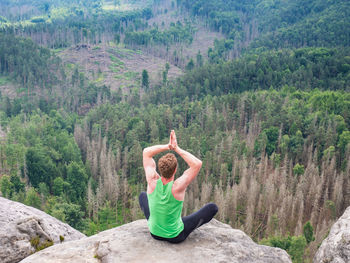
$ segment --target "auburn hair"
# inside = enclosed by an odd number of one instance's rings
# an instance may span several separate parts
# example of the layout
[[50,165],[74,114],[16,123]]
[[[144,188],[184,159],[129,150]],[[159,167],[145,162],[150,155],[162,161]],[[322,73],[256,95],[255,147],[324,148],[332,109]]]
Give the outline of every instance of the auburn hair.
[[163,177],[168,179],[171,178],[175,171],[177,167],[177,160],[174,154],[170,153],[168,153],[159,159],[158,164],[158,168],[161,175]]

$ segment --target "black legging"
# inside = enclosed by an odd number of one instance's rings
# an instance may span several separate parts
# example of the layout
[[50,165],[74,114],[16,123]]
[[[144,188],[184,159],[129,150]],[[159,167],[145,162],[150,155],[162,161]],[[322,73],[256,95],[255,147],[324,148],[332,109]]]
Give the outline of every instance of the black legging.
[[[182,217],[182,220],[184,224],[184,230],[177,236],[173,238],[165,238],[154,235],[151,233],[152,237],[158,240],[162,240],[167,241],[173,243],[179,243],[185,240],[192,231],[204,224],[209,222],[215,215],[218,211],[217,205],[213,203],[208,203],[198,211],[188,216]],[[139,199],[139,203],[142,210],[147,220],[148,220],[150,215],[149,208],[148,200],[146,192],[141,192]]]

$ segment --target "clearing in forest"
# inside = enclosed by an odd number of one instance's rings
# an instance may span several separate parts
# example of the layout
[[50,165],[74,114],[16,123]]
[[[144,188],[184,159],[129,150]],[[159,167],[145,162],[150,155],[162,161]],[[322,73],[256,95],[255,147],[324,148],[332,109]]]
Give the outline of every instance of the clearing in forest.
[[147,5],[147,1],[142,1],[134,2],[136,1],[117,0],[105,0],[103,1],[102,2],[102,9],[108,11],[128,11],[142,8],[146,3]]
[[[116,45],[112,43],[97,46],[83,45],[79,45],[64,50],[58,53],[58,54],[66,64],[70,65],[72,64],[77,66],[79,71],[84,73],[86,77],[97,84],[102,85],[110,86],[111,90],[115,91],[119,89],[119,86],[126,93],[129,89],[129,88],[141,86],[141,74],[144,69],[148,71],[151,85],[159,83],[162,79],[162,73],[165,68],[166,60],[151,55],[143,54],[143,52],[139,50],[131,50],[126,48],[121,45]],[[182,70],[174,65],[170,65],[170,69],[168,74],[168,78],[174,78],[179,76],[182,74]]]
[[181,68],[184,68],[190,59],[195,59],[199,51],[205,60],[207,57],[207,53],[209,48],[214,46],[214,39],[224,39],[225,37],[222,33],[213,31],[208,27],[203,19],[191,16],[188,12],[180,7],[176,7],[175,1],[171,0],[163,0],[158,4],[153,6],[153,17],[147,21],[149,26],[153,27],[155,26],[159,28],[159,30],[167,30],[172,23],[180,22],[184,25],[188,21],[195,28],[195,32],[193,36],[193,40],[191,44],[185,43],[174,43],[167,47],[163,45],[153,45],[148,47],[140,46],[144,52],[163,58],[165,58]]
[[12,82],[10,78],[6,76],[0,76],[0,90],[1,96],[7,96],[12,99],[16,97],[16,85],[13,83]]

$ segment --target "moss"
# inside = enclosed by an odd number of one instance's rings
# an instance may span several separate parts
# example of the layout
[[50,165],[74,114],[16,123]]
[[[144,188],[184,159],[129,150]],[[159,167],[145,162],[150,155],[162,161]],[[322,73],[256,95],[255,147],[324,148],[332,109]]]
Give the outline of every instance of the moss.
[[52,240],[48,240],[42,243],[38,246],[37,251],[39,251],[51,246],[54,244]]
[[65,238],[63,238],[65,237],[60,235],[59,238],[61,243],[62,242],[63,242]]
[[30,242],[32,246],[33,246],[36,250],[40,242],[40,239],[37,235],[36,237],[31,239]]
[[54,244],[52,240],[47,240],[43,242],[40,242],[40,237],[38,236],[35,237],[30,240],[31,245],[34,247],[36,252],[37,252],[46,248],[53,245]]

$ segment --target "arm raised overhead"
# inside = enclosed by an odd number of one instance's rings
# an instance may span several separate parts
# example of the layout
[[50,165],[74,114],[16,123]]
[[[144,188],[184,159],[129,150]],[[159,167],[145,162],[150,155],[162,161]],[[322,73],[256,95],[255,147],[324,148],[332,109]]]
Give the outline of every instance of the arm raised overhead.
[[158,173],[156,171],[156,164],[153,158],[153,156],[157,155],[159,153],[170,149],[169,143],[165,145],[156,145],[148,147],[143,150],[143,164],[146,176],[146,179],[149,184],[153,179],[158,179],[159,177]]
[[177,144],[176,136],[174,131],[172,131],[171,136],[171,146],[175,152],[179,154],[185,161],[189,166],[189,168],[184,172],[182,176],[177,179],[174,184],[176,188],[176,192],[181,195],[182,192],[183,196],[187,187],[195,178],[198,174],[200,170],[202,165],[202,161],[190,153],[180,148]]
[[145,172],[147,183],[147,191],[148,193],[152,192],[155,187],[156,183],[156,182],[160,176],[159,175],[156,170],[156,164],[153,158],[153,156],[157,155],[157,154],[167,150],[172,150],[173,148],[171,144],[171,137],[168,144],[160,145],[156,145],[148,147],[143,150],[143,164]]

